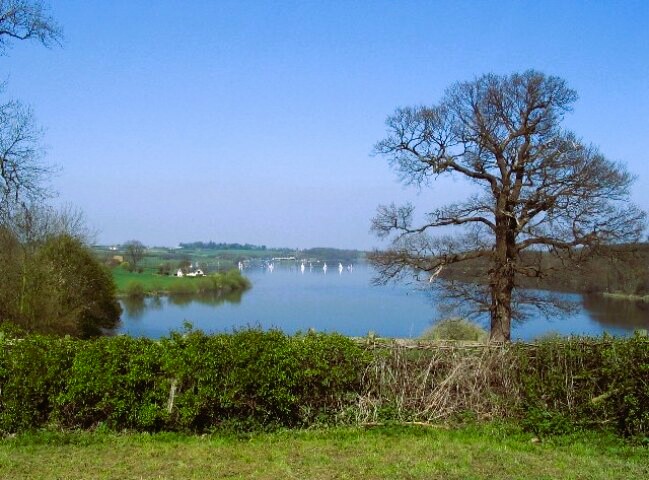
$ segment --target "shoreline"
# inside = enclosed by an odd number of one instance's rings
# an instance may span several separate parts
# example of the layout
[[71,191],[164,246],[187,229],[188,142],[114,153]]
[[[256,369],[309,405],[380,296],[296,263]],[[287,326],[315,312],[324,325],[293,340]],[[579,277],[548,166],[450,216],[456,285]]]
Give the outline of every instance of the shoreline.
[[649,295],[640,295],[620,293],[605,292],[601,292],[600,295],[606,298],[616,300],[633,301],[638,302],[649,303]]

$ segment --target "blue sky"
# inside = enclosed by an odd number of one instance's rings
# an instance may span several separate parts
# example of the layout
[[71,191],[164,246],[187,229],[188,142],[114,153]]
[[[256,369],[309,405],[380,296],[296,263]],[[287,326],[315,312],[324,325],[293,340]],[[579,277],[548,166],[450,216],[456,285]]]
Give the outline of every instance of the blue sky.
[[635,202],[649,211],[649,174],[647,144],[649,137],[649,2],[643,1],[393,1],[193,1],[64,1],[52,2],[52,13],[65,30],[64,47],[48,50],[34,43],[15,44],[0,64],[8,83],[7,94],[31,105],[44,130],[48,161],[61,166],[61,173],[52,181],[61,201],[82,208],[101,243],[116,243],[135,238],[149,245],[174,245],[181,241],[208,240],[306,248],[316,246],[367,248],[381,245],[368,230],[378,203],[413,201],[421,211],[468,194],[466,184],[448,178],[421,192],[401,186],[383,158],[371,156],[373,145],[385,135],[385,118],[399,106],[436,103],[448,85],[489,72],[508,73],[532,68],[563,77],[580,97],[565,124],[585,140],[598,145],[609,158],[623,162],[639,177],[632,194]]

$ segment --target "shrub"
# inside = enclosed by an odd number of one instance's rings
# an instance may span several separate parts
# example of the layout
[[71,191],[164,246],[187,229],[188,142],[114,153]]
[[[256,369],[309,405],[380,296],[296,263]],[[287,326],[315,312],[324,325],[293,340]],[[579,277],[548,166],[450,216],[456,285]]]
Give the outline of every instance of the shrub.
[[22,431],[42,426],[48,422],[58,394],[65,389],[66,376],[75,353],[81,342],[68,339],[60,339],[36,335],[18,339],[4,335],[0,340],[0,431],[9,433]]
[[174,419],[180,427],[201,430],[227,425],[243,428],[278,425],[291,426],[307,423],[314,415],[321,416],[335,410],[346,395],[357,390],[364,363],[364,352],[349,339],[338,335],[309,334],[290,337],[279,331],[264,332],[255,328],[234,333],[208,336],[200,332],[191,332],[185,335],[175,334],[163,341],[167,352],[165,369],[176,382],[177,393],[174,411]]
[[469,341],[474,341],[483,342],[487,340],[489,334],[481,326],[468,320],[460,318],[448,318],[440,321],[426,331],[421,335],[421,339],[426,340],[446,340]]
[[50,425],[72,428],[90,428],[101,425],[111,429],[208,431],[215,428],[253,429],[280,426],[304,426],[343,419],[350,421],[431,421],[467,419],[510,419],[539,434],[564,433],[580,428],[616,428],[619,434],[641,438],[649,436],[649,339],[639,334],[629,339],[554,338],[537,344],[485,345],[405,345],[373,343],[364,347],[341,335],[311,333],[289,336],[274,330],[247,329],[230,334],[209,335],[188,329],[157,341],[122,336],[88,340],[28,335],[2,324],[0,330],[0,432],[14,432]]
[[159,343],[149,339],[120,336],[109,338],[104,338],[84,344],[75,357],[67,373],[67,385],[57,398],[54,416],[63,426],[75,428],[88,428],[102,423],[111,428],[117,429],[158,430],[165,424],[165,413],[164,406],[168,390],[166,379],[161,373],[161,360],[163,352]]
[[141,282],[137,281],[132,281],[127,284],[125,289],[125,293],[127,297],[137,299],[141,299],[146,296],[146,292],[144,286]]
[[602,352],[601,384],[605,386],[605,391],[596,401],[603,403],[606,418],[615,418],[617,430],[624,435],[649,438],[649,337],[637,331],[633,338],[623,341],[611,341],[605,345]]

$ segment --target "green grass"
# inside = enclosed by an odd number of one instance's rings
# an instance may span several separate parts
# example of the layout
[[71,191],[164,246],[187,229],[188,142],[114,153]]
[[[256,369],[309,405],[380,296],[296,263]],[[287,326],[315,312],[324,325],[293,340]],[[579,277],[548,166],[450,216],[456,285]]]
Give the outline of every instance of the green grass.
[[147,292],[158,286],[167,289],[172,285],[181,282],[190,282],[196,280],[196,278],[179,277],[159,275],[151,272],[145,272],[141,273],[129,272],[121,267],[117,267],[112,270],[113,278],[117,287],[118,293],[124,293],[129,283],[138,282],[142,284]]
[[434,478],[457,479],[556,479],[640,479],[649,477],[649,450],[645,447],[634,447],[615,437],[591,433],[549,439],[535,443],[532,436],[509,428],[488,425],[451,430],[423,427],[339,428],[326,430],[294,431],[254,435],[242,438],[222,435],[192,436],[169,434],[36,433],[0,441],[0,478],[23,479],[57,478],[61,479],[218,478],[241,479],[427,479]]
[[[129,272],[121,267],[112,268],[112,273],[116,286],[118,295],[125,295],[133,283],[139,283],[143,288],[146,293],[155,293],[162,294],[171,292],[182,293],[196,293],[197,288],[209,278],[217,276],[223,278],[227,278],[234,282],[225,282],[233,290],[240,289],[238,282],[238,272],[229,272],[221,274],[215,274],[208,277],[180,277],[160,275],[146,270],[142,273]],[[246,279],[243,289],[247,288],[249,284]]]

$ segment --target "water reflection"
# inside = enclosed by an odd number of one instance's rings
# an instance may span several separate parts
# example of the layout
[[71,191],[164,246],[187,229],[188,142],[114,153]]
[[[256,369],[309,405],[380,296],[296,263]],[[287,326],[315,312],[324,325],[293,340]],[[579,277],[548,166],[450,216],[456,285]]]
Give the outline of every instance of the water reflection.
[[188,305],[195,302],[200,304],[212,306],[218,306],[225,303],[236,304],[240,304],[244,292],[239,291],[235,292],[232,292],[225,294],[218,292],[207,292],[198,294],[184,295],[171,295],[167,297],[170,304],[178,306]]
[[157,310],[161,310],[166,306],[170,305],[177,306],[186,306],[194,303],[216,307],[225,303],[232,304],[240,304],[244,292],[239,291],[225,294],[217,292],[208,292],[199,294],[177,295],[171,295],[163,297],[157,296],[142,298],[124,297],[120,301],[126,317],[130,320],[139,320],[148,312]]
[[125,313],[130,319],[136,320],[142,317],[147,307],[146,303],[145,298],[141,297],[126,297],[122,299],[121,298],[120,302]]
[[583,298],[583,305],[593,319],[601,325],[629,329],[645,329],[649,328],[649,303],[644,302],[613,298],[600,295],[585,295]]
[[[246,272],[255,287],[248,291],[225,294],[212,293],[121,300],[124,311],[119,332],[156,338],[180,327],[185,319],[206,332],[226,331],[249,325],[259,325],[265,328],[279,328],[288,333],[314,328],[320,331],[335,331],[348,335],[361,336],[370,331],[389,337],[417,338],[437,316],[430,299],[437,306],[450,303],[453,297],[443,290],[436,289],[427,295],[413,285],[372,286],[373,270],[359,267],[351,271],[344,271],[339,275],[324,275],[322,269],[305,270],[303,275],[298,268],[276,268],[272,274],[265,270]],[[638,328],[649,328],[649,304],[595,296],[583,297],[577,294],[553,293],[532,290],[522,292],[523,297],[517,299],[537,306],[560,305],[566,309],[525,308],[528,320],[513,323],[512,337],[527,340],[555,331],[563,335],[600,335],[605,331],[615,335],[628,335]],[[577,301],[578,311],[564,307],[573,306]],[[474,285],[468,293],[477,294]]]

